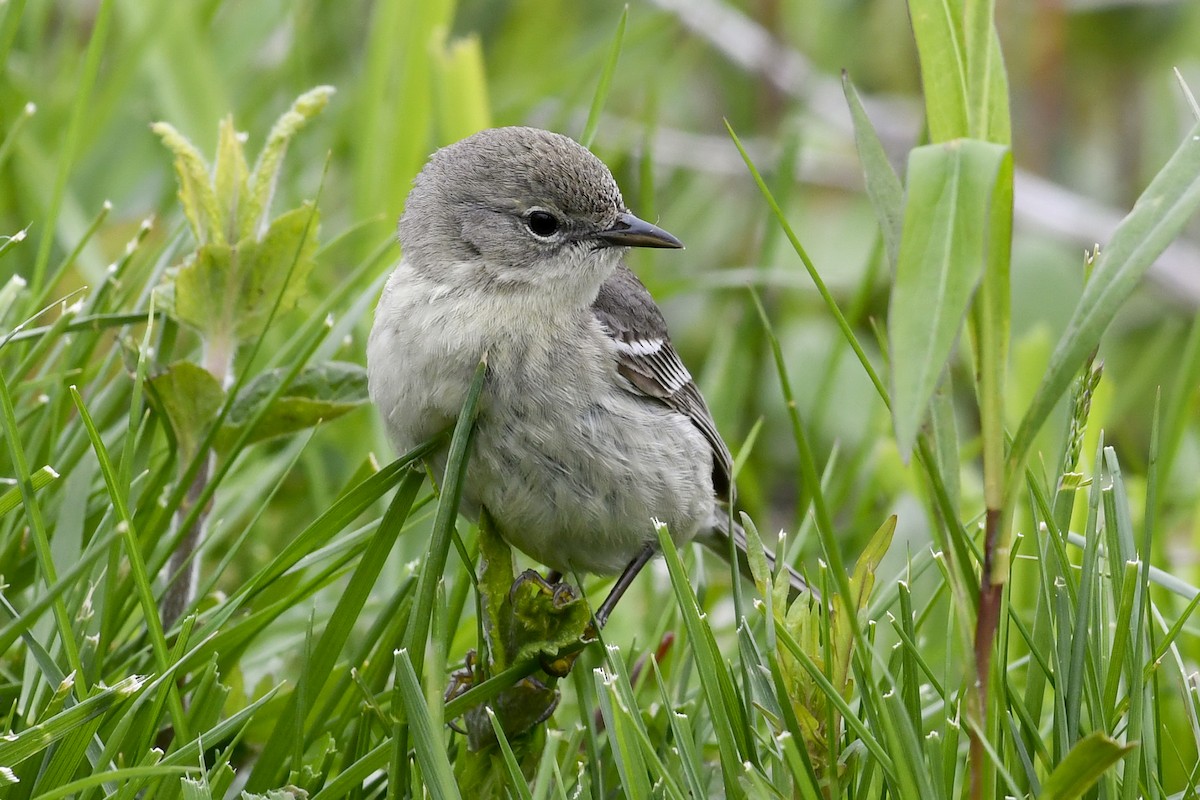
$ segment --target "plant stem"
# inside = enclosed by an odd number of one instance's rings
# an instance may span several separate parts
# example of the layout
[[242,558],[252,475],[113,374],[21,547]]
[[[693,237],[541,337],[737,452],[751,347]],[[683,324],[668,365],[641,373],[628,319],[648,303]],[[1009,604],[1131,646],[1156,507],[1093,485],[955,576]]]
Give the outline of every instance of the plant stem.
[[[196,554],[207,533],[207,521],[212,505],[211,499],[180,540],[168,563],[168,586],[162,602],[161,610],[164,627],[169,628],[177,621],[194,599],[195,589],[198,582],[199,562]],[[236,344],[231,336],[215,336],[205,342],[202,363],[205,369],[219,381],[224,389],[228,390],[233,380],[232,367]],[[216,465],[216,453],[210,449],[203,457],[203,463],[189,486],[185,497],[176,510],[174,517],[176,528],[184,524],[203,495],[214,473]],[[180,459],[180,475],[185,474],[191,459]]]
[[970,735],[971,789],[970,796],[974,799],[984,798],[984,783],[985,755],[982,736],[986,735],[989,679],[993,642],[998,626],[1003,584],[992,580],[993,564],[996,553],[996,544],[1000,534],[1002,511],[998,508],[988,508],[986,514],[984,552],[984,562],[981,572],[980,600],[975,639],[975,659],[977,678],[974,695],[975,699],[975,712],[978,725],[969,726]]

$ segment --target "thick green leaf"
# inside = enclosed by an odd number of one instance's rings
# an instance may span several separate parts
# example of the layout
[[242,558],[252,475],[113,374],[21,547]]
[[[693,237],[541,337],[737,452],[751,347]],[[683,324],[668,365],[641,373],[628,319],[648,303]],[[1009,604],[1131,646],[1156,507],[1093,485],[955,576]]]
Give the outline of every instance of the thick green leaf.
[[1137,744],[1123,744],[1100,731],[1096,731],[1081,739],[1055,768],[1047,778],[1042,787],[1041,800],[1072,800],[1083,795],[1094,785],[1104,772],[1135,748]]
[[161,414],[167,418],[181,453],[181,459],[185,463],[195,456],[209,426],[216,418],[225,400],[225,393],[217,379],[203,368],[190,362],[181,361],[172,364],[163,371],[146,381],[150,397]]
[[435,98],[440,137],[446,141],[456,141],[492,125],[482,44],[478,36],[473,35],[454,40],[436,48],[433,55]]
[[909,14],[918,51],[926,109],[926,119],[932,141],[936,143],[948,142],[969,135],[967,111],[967,86],[968,76],[962,37],[962,4],[943,0],[909,0]]
[[970,301],[983,273],[986,235],[997,172],[1008,151],[1005,147],[975,140],[962,140],[917,148],[910,154],[903,234],[888,318],[891,365],[891,396],[894,425],[900,451],[906,455],[911,452],[931,398],[956,342]]
[[303,293],[315,250],[318,215],[309,203],[276,217],[261,239],[245,238],[234,247],[213,244],[202,246],[193,259],[179,269],[174,285],[174,312],[178,319],[211,338],[229,338],[243,340],[260,334],[278,296],[280,311],[290,310]]
[[1070,320],[1051,358],[1044,377],[1019,426],[1010,451],[1009,470],[1012,475],[1022,468],[1034,438],[1089,356],[1098,345],[1104,331],[1154,261],[1177,236],[1200,205],[1200,124],[1191,129],[1181,145],[1143,193],[1102,250]]
[[[369,402],[366,371],[358,364],[332,361],[305,366],[296,377],[270,405],[254,425],[247,444],[293,433],[336,418]],[[291,370],[281,368],[262,373],[249,383],[236,399],[216,443],[219,449],[234,443],[242,433],[243,427],[251,422]]]

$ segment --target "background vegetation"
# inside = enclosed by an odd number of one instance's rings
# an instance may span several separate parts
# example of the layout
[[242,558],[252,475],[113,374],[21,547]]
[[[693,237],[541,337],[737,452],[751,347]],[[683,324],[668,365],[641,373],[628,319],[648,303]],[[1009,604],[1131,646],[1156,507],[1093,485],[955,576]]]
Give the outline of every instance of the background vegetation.
[[[1083,248],[1111,241],[1115,225],[1183,142],[1166,180],[1179,190],[1177,229],[1197,195],[1194,110],[1171,67],[1200,87],[1200,7],[1187,1],[1073,0],[1000,4],[1015,170],[1009,337],[999,359],[978,364],[981,300],[942,377],[927,433],[934,458],[912,461],[892,432],[925,416],[894,417],[839,328],[782,227],[790,224],[867,358],[890,387],[887,338],[897,322],[886,166],[848,110],[838,72],[845,69],[861,95],[891,164],[905,177],[910,149],[942,137],[902,2],[141,2],[138,0],[0,4],[0,719],[17,736],[0,742],[0,796],[218,797],[291,788],[317,796],[452,795],[458,787],[515,796],[1194,796],[1198,782],[1197,506],[1200,246],[1186,234],[1148,268],[1121,312],[1104,305],[1097,384],[1090,361],[1038,430],[1027,463],[1005,472],[1005,512],[1014,532],[1013,577],[1004,587],[986,714],[973,705],[986,454],[1019,429],[1077,309],[1088,305]],[[447,526],[454,521],[414,478],[403,483],[387,518],[388,491],[401,475],[356,373],[381,280],[399,255],[391,239],[409,182],[433,148],[491,124],[534,124],[582,137],[613,167],[631,208],[679,235],[684,253],[633,253],[734,452],[740,452],[740,506],[763,532],[788,531],[788,557],[844,602],[825,613],[805,602],[785,613],[766,586],[738,587],[723,565],[672,552],[637,582],[605,633],[558,686],[562,701],[547,722],[474,752],[444,726],[441,692],[478,642],[475,592]],[[222,326],[208,318],[179,266],[212,257],[215,230],[262,237],[262,223],[292,211],[290,233],[246,268],[269,299]],[[187,215],[162,127],[165,120],[210,162],[224,163],[217,199],[238,177],[235,137],[219,139],[220,121],[246,132],[247,186],[274,195],[262,217]],[[180,519],[207,517],[200,599],[164,631],[156,622]],[[274,123],[304,93],[318,85],[274,181],[249,175]],[[991,51],[959,5],[959,56],[965,65]],[[1147,243],[1166,213],[1146,207],[1142,228],[1125,227],[1126,243]],[[775,199],[772,212],[723,121],[727,119]],[[432,582],[430,542],[449,550],[444,583]],[[995,395],[976,387],[976,374],[1008,364]],[[910,242],[913,229],[938,236],[937,215],[902,221]],[[464,521],[461,553],[483,544]],[[486,739],[486,716],[463,723]],[[925,41],[950,53],[950,34]]]

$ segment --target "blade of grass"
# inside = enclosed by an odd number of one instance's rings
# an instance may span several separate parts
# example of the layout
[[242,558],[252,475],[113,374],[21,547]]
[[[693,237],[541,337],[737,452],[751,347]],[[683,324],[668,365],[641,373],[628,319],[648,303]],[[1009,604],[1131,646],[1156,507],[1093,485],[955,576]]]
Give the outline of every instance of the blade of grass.
[[886,405],[890,404],[889,394],[859,343],[857,338],[835,300],[802,245],[784,216],[780,207],[728,121],[726,119],[725,124],[728,132],[760,191],[768,203],[785,233],[793,249],[800,258],[819,293],[837,323],[840,330],[855,353],[879,395]]
[[608,95],[612,79],[620,54],[630,7],[626,4],[623,9],[594,95],[585,126],[579,141],[585,147],[590,147],[597,131],[602,111]]
[[450,764],[442,745],[442,731],[433,725],[432,717],[413,667],[414,656],[405,649],[401,649],[396,652],[395,662],[396,678],[404,705],[403,709],[407,724],[413,734],[417,761],[420,766],[423,782],[434,797],[451,799],[460,797]]
[[[1097,346],[1107,326],[1159,254],[1174,240],[1200,205],[1200,124],[1191,129],[1180,146],[1142,194],[1131,211],[1123,220],[1098,258],[1069,322],[1052,355],[1044,377],[1026,411],[1013,439],[1008,461],[1010,475],[1021,469],[1029,455],[1034,439],[1084,363]],[[1016,482],[1011,480],[1007,488],[1012,492]]]
[[[392,549],[424,480],[424,475],[414,470],[406,474],[375,534],[372,538],[315,647],[305,672],[307,695],[316,698],[322,692],[365,604]],[[247,791],[262,791],[277,784],[290,748],[299,746],[303,756],[303,742],[294,735],[295,731],[309,732],[309,724],[298,691],[293,694],[258,759],[247,785]],[[324,721],[316,719],[315,724],[319,727]],[[292,769],[298,769],[300,765],[293,762]]]

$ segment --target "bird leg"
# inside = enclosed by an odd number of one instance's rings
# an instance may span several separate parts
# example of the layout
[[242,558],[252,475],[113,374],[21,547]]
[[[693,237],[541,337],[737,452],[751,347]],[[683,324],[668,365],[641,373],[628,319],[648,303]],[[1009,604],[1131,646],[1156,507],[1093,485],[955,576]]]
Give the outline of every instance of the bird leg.
[[625,568],[618,578],[612,589],[595,614],[596,625],[602,628],[618,602],[640,572],[653,557],[656,551],[648,544]]

